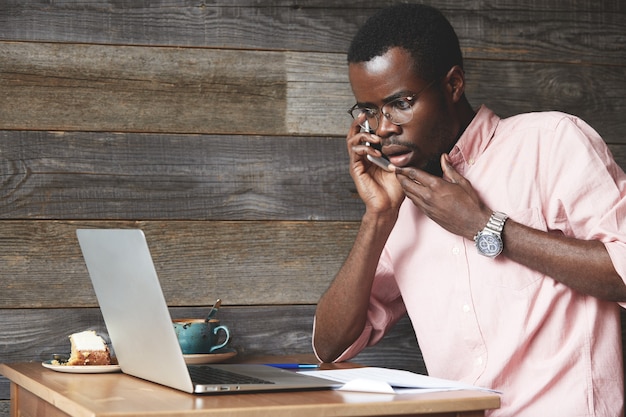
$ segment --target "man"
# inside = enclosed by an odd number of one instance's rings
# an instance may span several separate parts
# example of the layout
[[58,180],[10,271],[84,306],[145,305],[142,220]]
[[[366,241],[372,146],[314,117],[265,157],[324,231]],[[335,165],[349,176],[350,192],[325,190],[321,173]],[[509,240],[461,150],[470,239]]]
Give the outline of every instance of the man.
[[[623,414],[623,383],[618,302],[626,302],[626,178],[595,131],[578,118],[558,112],[535,113],[501,119],[483,105],[475,112],[466,99],[462,57],[455,32],[439,11],[422,5],[400,5],[385,9],[371,18],[355,36],[348,53],[350,83],[357,102],[351,111],[354,120],[347,137],[351,176],[366,207],[354,246],[316,309],[313,343],[317,356],[325,362],[346,360],[377,341],[408,311],[430,375],[503,391],[501,408],[491,416],[618,416]],[[368,157],[381,157],[377,144],[390,161],[388,171],[369,161]]]

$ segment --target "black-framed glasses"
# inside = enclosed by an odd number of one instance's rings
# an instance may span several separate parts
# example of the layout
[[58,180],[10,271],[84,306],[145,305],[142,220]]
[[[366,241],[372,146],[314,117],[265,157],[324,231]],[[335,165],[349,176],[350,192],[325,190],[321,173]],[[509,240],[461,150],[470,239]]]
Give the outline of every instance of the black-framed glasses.
[[[358,103],[349,109],[348,112],[355,120],[359,119],[361,115],[365,114],[365,119],[360,123],[361,127],[367,131],[376,131],[380,123],[380,114],[383,114],[392,124],[399,125],[405,124],[411,121],[413,117],[413,107],[419,95],[421,94],[434,84],[438,80],[433,80],[418,92],[409,96],[401,97],[392,100],[384,104],[381,109],[376,108],[360,107]],[[369,123],[369,128],[365,125],[365,121]]]

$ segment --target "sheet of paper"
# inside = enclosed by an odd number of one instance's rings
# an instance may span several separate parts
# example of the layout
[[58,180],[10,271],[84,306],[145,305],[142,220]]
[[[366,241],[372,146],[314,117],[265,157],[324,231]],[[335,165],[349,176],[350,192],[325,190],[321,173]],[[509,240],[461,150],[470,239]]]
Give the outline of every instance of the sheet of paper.
[[339,390],[392,394],[457,390],[465,389],[495,392],[496,391],[465,384],[459,382],[431,377],[407,371],[393,369],[373,367],[364,367],[360,368],[310,371],[302,371],[301,373],[328,379],[345,384]]

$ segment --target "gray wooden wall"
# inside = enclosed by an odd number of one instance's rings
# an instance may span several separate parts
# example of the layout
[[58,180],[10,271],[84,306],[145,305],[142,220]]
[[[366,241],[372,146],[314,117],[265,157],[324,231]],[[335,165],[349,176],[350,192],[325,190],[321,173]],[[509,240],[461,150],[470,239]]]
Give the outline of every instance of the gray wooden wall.
[[[242,354],[310,352],[310,329],[314,306],[349,250],[363,209],[347,171],[344,135],[350,120],[345,111],[353,102],[346,76],[345,51],[353,33],[373,11],[394,1],[281,0],[261,2],[256,0],[80,0],[2,0],[0,8],[0,362],[45,360],[52,352],[69,351],[68,334],[88,328],[106,332],[75,238],[76,227],[140,227],[146,231],[167,300],[174,316],[202,314],[217,296],[223,298],[222,320],[233,328],[233,343]],[[481,0],[471,1],[435,0],[427,2],[442,9],[457,29],[465,55],[470,100],[476,107],[483,102],[503,116],[534,110],[560,110],[580,115],[602,134],[622,166],[626,168],[626,3],[621,0]],[[360,356],[362,362],[418,370],[424,369],[407,319],[382,345]],[[8,415],[8,382],[0,377],[0,416]]]

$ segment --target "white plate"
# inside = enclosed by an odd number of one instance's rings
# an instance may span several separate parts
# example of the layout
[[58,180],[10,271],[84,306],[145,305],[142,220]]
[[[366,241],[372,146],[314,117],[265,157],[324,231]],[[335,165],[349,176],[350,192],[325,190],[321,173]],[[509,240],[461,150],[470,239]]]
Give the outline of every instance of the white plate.
[[58,372],[73,373],[79,373],[86,374],[90,373],[94,374],[99,373],[106,373],[121,372],[121,369],[119,365],[92,365],[72,366],[66,365],[59,363],[53,363],[53,360],[43,361],[42,364],[44,367]]
[[185,360],[185,364],[196,364],[217,363],[221,362],[236,356],[237,352],[236,350],[228,348],[224,348],[222,349],[218,349],[215,353],[205,354],[187,354],[183,355]]

